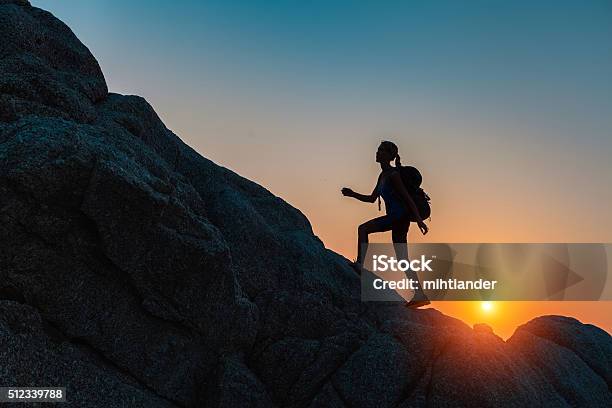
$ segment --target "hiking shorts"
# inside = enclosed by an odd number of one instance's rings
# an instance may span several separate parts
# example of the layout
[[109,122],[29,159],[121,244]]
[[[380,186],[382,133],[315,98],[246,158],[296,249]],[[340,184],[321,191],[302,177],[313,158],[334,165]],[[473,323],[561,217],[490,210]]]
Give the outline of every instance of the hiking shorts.
[[410,220],[408,216],[404,214],[400,216],[389,214],[376,218],[370,221],[376,226],[374,232],[381,232],[392,231],[393,242],[406,242],[406,239],[410,224]]

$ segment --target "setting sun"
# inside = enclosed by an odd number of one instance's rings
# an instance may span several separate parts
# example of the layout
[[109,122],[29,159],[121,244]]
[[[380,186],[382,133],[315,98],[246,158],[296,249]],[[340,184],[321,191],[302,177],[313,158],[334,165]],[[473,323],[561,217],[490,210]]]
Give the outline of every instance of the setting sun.
[[489,301],[483,301],[485,302],[481,302],[481,309],[485,312],[491,312],[493,309],[493,303]]

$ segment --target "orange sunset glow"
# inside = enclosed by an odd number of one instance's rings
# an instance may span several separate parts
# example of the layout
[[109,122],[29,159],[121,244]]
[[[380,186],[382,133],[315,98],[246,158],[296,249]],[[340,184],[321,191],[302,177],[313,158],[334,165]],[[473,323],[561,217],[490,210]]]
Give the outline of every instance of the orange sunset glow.
[[574,317],[583,322],[595,324],[609,332],[612,328],[612,317],[606,312],[610,307],[612,302],[604,301],[595,302],[557,301],[520,302],[516,301],[498,302],[490,302],[490,308],[483,307],[482,302],[469,302],[433,302],[431,306],[448,315],[458,318],[468,324],[485,323],[492,327],[495,333],[505,339],[509,338],[518,326],[537,316],[546,315],[561,315]]

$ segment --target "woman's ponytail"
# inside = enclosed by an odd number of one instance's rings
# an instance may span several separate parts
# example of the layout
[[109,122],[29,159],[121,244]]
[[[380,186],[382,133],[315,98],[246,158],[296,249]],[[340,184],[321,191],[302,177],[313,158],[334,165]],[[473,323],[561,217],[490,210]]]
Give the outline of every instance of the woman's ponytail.
[[401,166],[401,160],[399,154],[396,154],[395,161],[395,167],[399,169]]

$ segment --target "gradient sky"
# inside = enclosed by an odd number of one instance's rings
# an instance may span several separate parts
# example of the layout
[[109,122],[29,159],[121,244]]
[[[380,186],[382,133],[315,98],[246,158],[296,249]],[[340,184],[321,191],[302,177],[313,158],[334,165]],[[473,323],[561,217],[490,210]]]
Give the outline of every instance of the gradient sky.
[[[432,197],[431,233],[423,238],[414,227],[409,238],[416,242],[612,242],[612,159],[612,3],[608,1],[431,1],[192,1],[32,0],[33,5],[49,10],[69,25],[99,60],[111,91],[144,96],[173,131],[203,155],[261,184],[303,211],[328,247],[352,258],[357,224],[379,215],[375,207],[340,197],[339,189],[345,185],[361,192],[370,192],[379,173],[373,158],[378,143],[384,138],[398,143],[403,160],[420,168],[424,176],[424,187]],[[577,306],[574,315],[601,324],[610,331],[609,303]]]

